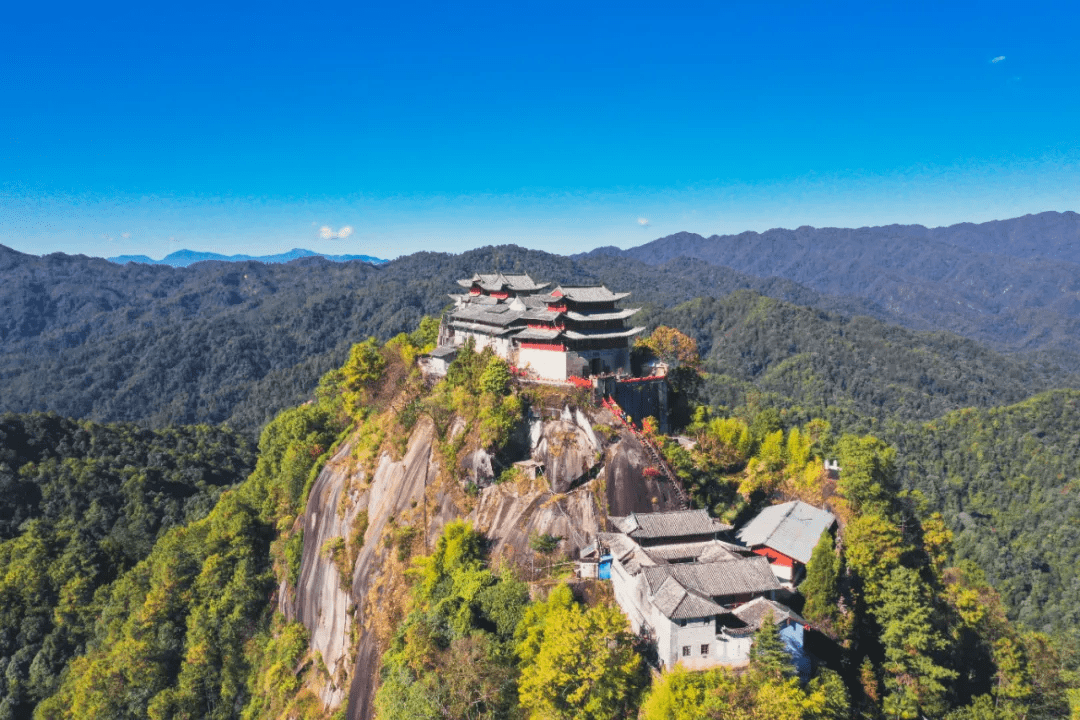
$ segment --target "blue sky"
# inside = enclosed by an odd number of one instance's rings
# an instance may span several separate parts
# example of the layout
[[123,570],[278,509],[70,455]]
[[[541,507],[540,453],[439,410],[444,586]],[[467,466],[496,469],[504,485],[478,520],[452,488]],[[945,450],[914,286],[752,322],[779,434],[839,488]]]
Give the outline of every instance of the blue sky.
[[81,6],[27,4],[12,11],[0,28],[0,98],[0,242],[25,252],[138,253],[159,257],[181,247],[229,253],[270,253],[297,247],[391,257],[419,250],[459,250],[502,241],[567,253],[613,243],[627,248],[682,229],[709,235],[779,227],[980,221],[1048,210],[1080,210],[1080,63],[1075,36],[1080,10],[1076,3],[602,3],[498,3],[484,4],[230,5],[196,3]]

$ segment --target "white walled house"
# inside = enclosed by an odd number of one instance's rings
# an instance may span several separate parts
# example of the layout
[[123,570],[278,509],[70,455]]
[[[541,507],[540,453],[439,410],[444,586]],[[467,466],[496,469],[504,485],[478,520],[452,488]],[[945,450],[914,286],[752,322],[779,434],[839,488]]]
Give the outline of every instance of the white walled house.
[[610,573],[615,599],[628,619],[633,631],[655,640],[660,666],[667,669],[679,664],[692,670],[722,665],[741,665],[747,662],[754,634],[767,614],[759,609],[773,608],[773,618],[801,649],[803,620],[772,598],[780,586],[766,557],[754,555],[739,546],[719,538],[730,529],[701,510],[654,513],[638,513],[609,519],[619,532],[598,534],[596,551],[602,557],[610,556]]

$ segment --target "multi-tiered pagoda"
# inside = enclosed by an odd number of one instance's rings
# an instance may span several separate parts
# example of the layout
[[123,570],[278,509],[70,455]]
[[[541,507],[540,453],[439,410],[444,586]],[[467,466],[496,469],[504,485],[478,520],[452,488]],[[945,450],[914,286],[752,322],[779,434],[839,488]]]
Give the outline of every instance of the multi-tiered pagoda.
[[630,341],[645,328],[627,328],[627,320],[639,310],[618,308],[616,303],[628,297],[630,293],[613,293],[605,287],[582,287],[560,286],[549,293],[541,293],[550,283],[537,284],[527,275],[496,275],[477,275],[457,283],[469,293],[451,295],[456,304],[445,320],[440,339],[441,346],[461,346],[472,336],[477,349],[489,346],[499,355],[518,367],[529,370],[544,378],[564,380],[572,376],[585,377],[610,373],[630,374]]

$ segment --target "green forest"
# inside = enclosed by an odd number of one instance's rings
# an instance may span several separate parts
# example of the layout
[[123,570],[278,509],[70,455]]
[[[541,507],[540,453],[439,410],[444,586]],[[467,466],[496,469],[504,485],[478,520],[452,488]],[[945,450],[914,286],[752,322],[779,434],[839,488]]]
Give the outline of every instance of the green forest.
[[[488,540],[465,523],[451,523],[431,549],[394,554],[408,568],[405,610],[384,647],[376,706],[379,718],[664,718],[1054,718],[1080,715],[1080,657],[1078,641],[1080,491],[1080,394],[1058,370],[980,348],[953,335],[913,333],[881,322],[803,308],[748,292],[647,310],[647,325],[677,327],[696,342],[702,359],[671,378],[684,415],[679,432],[697,441],[693,451],[648,429],[700,508],[739,523],[764,504],[795,497],[832,506],[842,521],[842,543],[822,542],[812,559],[800,610],[819,630],[820,667],[813,681],[800,684],[774,638],[764,631],[747,672],[669,673],[651,680],[642,649],[604,587],[554,584],[537,593],[488,554]],[[455,414],[471,429],[436,450],[453,467],[468,441],[498,451],[521,421],[531,396],[490,353],[463,352],[445,380],[429,389],[419,382],[415,358],[432,343],[435,323],[430,318],[414,332],[348,346],[335,367],[315,367],[323,379],[297,395],[312,401],[278,411],[251,445],[250,431],[192,424],[149,429],[130,424],[103,424],[38,413],[0,415],[0,484],[7,499],[0,513],[0,718],[193,718],[326,717],[308,682],[322,672],[309,651],[305,628],[275,611],[277,588],[297,582],[303,537],[297,522],[317,473],[341,442],[354,436],[362,464],[399,449],[421,414],[447,426]],[[831,481],[820,469],[826,457],[840,460],[840,479]]]
[[[423,315],[436,316],[451,302],[447,294],[461,290],[454,281],[491,268],[530,273],[535,279],[557,283],[605,283],[615,290],[631,292],[630,307],[645,306],[647,323],[673,325],[696,338],[705,357],[715,357],[738,388],[751,381],[787,397],[814,393],[816,401],[832,403],[830,394],[856,395],[886,417],[904,388],[914,393],[902,401],[929,419],[949,410],[1017,401],[1046,388],[1077,385],[1075,358],[1051,364],[1039,355],[1001,354],[954,334],[918,332],[926,323],[911,323],[882,306],[859,298],[823,294],[781,278],[759,278],[683,257],[655,267],[629,258],[600,255],[570,258],[510,245],[482,248],[461,254],[417,253],[376,268],[363,262],[335,263],[315,258],[283,264],[205,262],[186,268],[132,264],[122,266],[98,259],[57,254],[39,258],[0,248],[0,407],[0,412],[44,411],[105,422],[135,422],[145,427],[224,422],[254,439],[277,412],[308,400],[322,375],[343,364],[353,343],[371,336],[383,343],[399,333],[412,331]],[[906,368],[920,351],[926,356],[896,388],[850,374],[864,371],[862,352],[880,369]],[[728,384],[713,385],[713,401],[730,404]],[[857,338],[858,350],[832,357],[837,347]]]

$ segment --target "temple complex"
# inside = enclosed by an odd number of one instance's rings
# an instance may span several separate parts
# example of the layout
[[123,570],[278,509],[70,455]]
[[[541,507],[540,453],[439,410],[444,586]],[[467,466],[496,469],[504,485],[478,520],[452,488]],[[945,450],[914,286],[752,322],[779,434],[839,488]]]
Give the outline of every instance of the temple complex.
[[615,304],[628,297],[630,293],[614,293],[604,286],[559,286],[549,292],[544,292],[551,283],[536,283],[528,274],[508,275],[497,273],[488,275],[480,274],[457,282],[467,292],[450,295],[456,305],[444,318],[439,340],[440,348],[460,347],[471,337],[477,350],[488,346],[513,365],[546,379],[565,380],[572,376],[586,377],[607,374],[630,375],[630,345],[634,336],[643,331],[643,327],[627,327],[627,320],[640,310],[619,308]]

